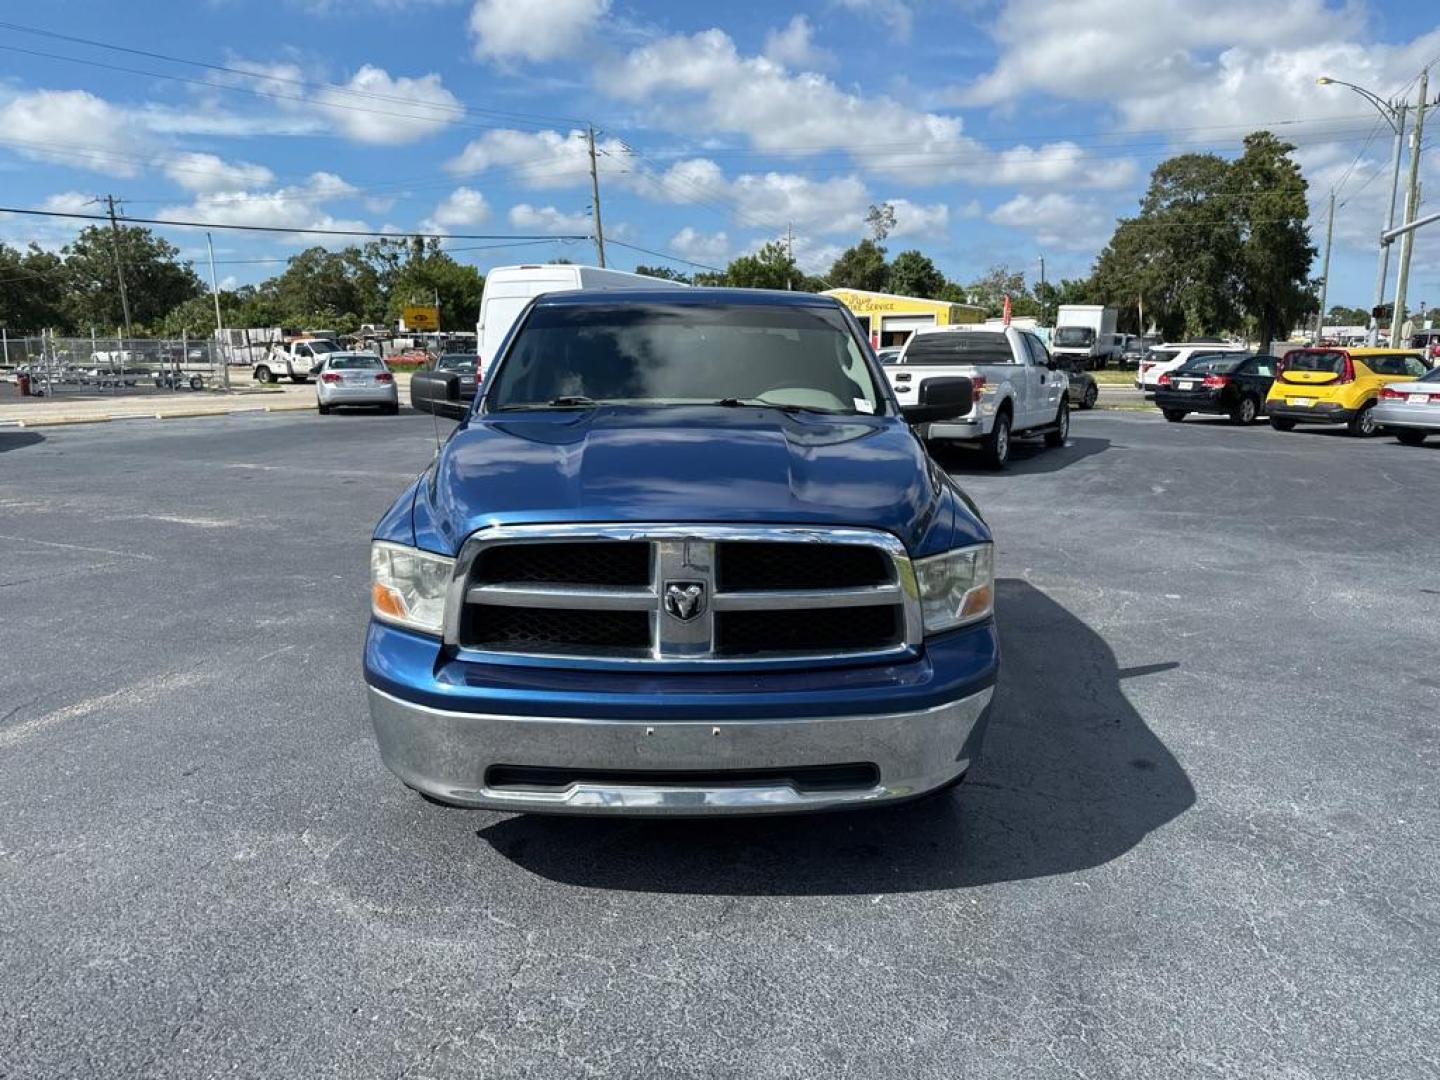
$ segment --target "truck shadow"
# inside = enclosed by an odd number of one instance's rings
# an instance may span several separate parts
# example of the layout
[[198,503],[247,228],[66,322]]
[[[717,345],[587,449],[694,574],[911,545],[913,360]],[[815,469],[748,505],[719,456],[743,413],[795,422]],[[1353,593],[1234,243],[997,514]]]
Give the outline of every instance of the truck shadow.
[[857,812],[765,819],[667,821],[516,816],[479,830],[478,836],[515,864],[551,881],[594,888],[722,895],[825,895],[933,891],[1068,873],[1097,866],[1119,857],[1194,804],[1195,791],[1178,763],[1130,704],[1121,689],[1122,679],[1161,673],[1178,665],[1159,663],[1121,671],[1105,641],[1075,616],[1030,584],[1012,579],[999,582],[1000,625],[1004,654],[1001,682],[982,755],[966,781],[954,791],[910,804]]
[[[1057,471],[1072,466],[1085,459],[1104,452],[1111,447],[1110,439],[1075,435],[1072,428],[1072,434],[1063,447],[1049,448],[1040,439],[1020,439],[1012,443],[1010,459],[1005,471],[1020,474],[1037,474]],[[960,447],[935,446],[931,448],[932,457],[952,476],[991,476],[1002,475],[984,464],[978,452]]]
[[0,430],[0,453],[18,449],[37,444],[44,441],[44,437],[40,432],[23,429],[15,430]]

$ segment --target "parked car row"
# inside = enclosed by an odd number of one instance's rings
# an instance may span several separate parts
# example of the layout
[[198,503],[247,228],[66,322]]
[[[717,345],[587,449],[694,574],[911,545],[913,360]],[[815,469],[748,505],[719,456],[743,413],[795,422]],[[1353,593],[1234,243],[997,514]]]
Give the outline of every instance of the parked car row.
[[1290,351],[1282,358],[1227,350],[1190,350],[1185,359],[1156,377],[1154,400],[1167,420],[1178,423],[1191,413],[1227,415],[1235,424],[1250,424],[1263,412],[1276,431],[1289,432],[1299,424],[1344,425],[1353,436],[1368,436],[1381,432],[1391,433],[1408,445],[1420,445],[1429,434],[1440,433],[1440,372],[1423,352],[1372,348],[1309,348]]

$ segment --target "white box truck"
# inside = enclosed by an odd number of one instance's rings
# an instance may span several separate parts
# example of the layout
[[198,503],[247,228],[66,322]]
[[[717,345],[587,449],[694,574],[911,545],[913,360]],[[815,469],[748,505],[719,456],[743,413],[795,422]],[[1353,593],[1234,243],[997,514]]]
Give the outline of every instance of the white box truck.
[[1113,361],[1118,365],[1121,352],[1116,335],[1117,313],[1116,309],[1098,305],[1061,305],[1058,310],[1055,328],[1051,340],[1051,354],[1066,370],[1096,370],[1105,368]]
[[553,291],[638,288],[687,288],[684,284],[654,277],[584,265],[566,264],[527,264],[494,268],[486,275],[477,326],[477,371],[493,359],[520,313],[534,296]]

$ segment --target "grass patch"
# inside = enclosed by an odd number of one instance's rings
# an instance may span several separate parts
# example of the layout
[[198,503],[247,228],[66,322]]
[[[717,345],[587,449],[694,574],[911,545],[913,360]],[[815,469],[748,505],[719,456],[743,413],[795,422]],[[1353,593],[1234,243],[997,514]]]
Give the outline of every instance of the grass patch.
[[1133,386],[1137,375],[1134,371],[1124,370],[1106,369],[1090,373],[1099,385],[1120,385]]

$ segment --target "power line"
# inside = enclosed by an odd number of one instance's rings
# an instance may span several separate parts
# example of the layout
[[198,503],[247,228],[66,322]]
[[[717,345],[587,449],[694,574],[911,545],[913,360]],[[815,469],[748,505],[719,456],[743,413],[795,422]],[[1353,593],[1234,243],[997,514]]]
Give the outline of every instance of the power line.
[[[203,228],[289,234],[356,236],[396,239],[415,238],[443,240],[452,239],[483,240],[585,240],[590,238],[584,234],[558,234],[550,235],[528,234],[481,234],[335,229],[235,224],[215,222],[170,220],[126,216],[115,219],[126,224],[139,224],[191,228]],[[111,220],[108,215],[43,210],[0,206],[0,213],[84,220]]]
[[[489,115],[518,121],[547,124],[557,122],[581,126],[586,122],[575,118],[553,115],[519,113],[442,103],[420,103],[411,98],[358,89],[341,85],[247,70],[195,59],[130,47],[0,20],[0,28],[91,47],[214,71],[238,77],[324,90],[328,93],[340,93],[355,97],[424,107],[467,115]],[[51,58],[104,66],[101,62],[56,55]],[[137,71],[132,73],[188,81],[179,76]],[[224,84],[205,82],[206,87],[223,88]],[[16,51],[28,51],[14,46],[5,46]]]
[[650,249],[610,237],[606,241],[611,244],[652,256],[687,265],[712,272],[723,273],[724,271],[720,268],[681,257],[667,252]]

